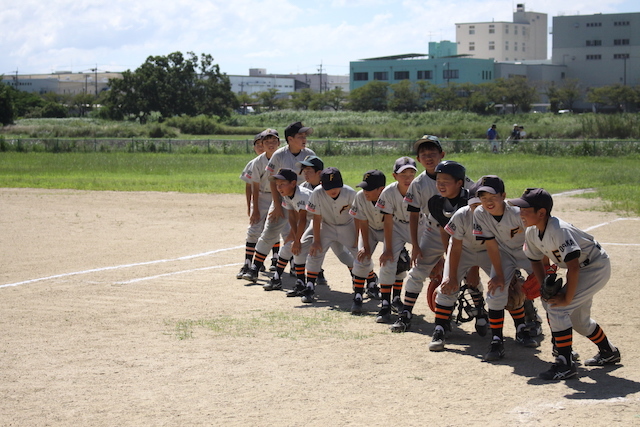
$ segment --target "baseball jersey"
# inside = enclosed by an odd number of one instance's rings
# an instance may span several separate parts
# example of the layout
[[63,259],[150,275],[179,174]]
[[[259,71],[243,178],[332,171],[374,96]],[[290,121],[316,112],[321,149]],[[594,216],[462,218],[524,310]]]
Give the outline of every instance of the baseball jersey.
[[323,222],[332,225],[345,225],[353,222],[353,217],[349,214],[349,210],[355,198],[356,192],[350,187],[346,185],[343,186],[338,196],[335,200],[328,195],[320,184],[313,191],[307,205],[307,212],[316,215],[321,215]]
[[242,172],[240,176],[240,179],[249,184],[252,184],[253,180],[252,179],[253,170],[253,166],[256,160],[259,156],[255,156],[252,160],[249,161]]
[[376,203],[376,207],[384,214],[389,214],[393,216],[394,224],[398,223],[404,225],[409,224],[410,213],[407,209],[407,196],[402,196],[398,188],[398,183],[397,181],[386,186],[381,193],[381,194]]
[[603,258],[608,258],[608,256],[597,241],[591,235],[556,217],[550,217],[547,223],[544,233],[541,238],[539,230],[535,227],[528,227],[525,232],[525,240],[524,251],[526,256],[532,260],[542,260],[545,255],[554,263],[563,268],[567,268],[566,263],[566,256],[569,254],[579,252],[579,259],[580,267],[582,268],[594,263]]
[[484,243],[484,240],[478,240],[473,233],[473,212],[470,206],[463,206],[454,213],[445,227],[444,230],[455,239],[462,241],[463,248],[466,248],[474,252],[480,252],[486,250]]
[[[432,177],[423,171],[412,181],[404,198],[408,205],[410,210],[416,211],[419,210],[425,214],[429,213],[428,201],[434,196],[439,195],[436,185],[435,177]],[[465,177],[464,189],[469,189],[474,183],[471,179]]]
[[251,175],[252,181],[259,184],[260,188],[260,192],[267,193],[271,193],[271,188],[269,178],[271,174],[267,172],[266,167],[269,162],[264,152],[254,160]]
[[298,184],[304,182],[304,178],[301,173],[300,168],[296,167],[297,163],[305,159],[306,156],[315,155],[315,153],[311,150],[306,148],[302,149],[296,156],[291,152],[288,145],[277,149],[272,156],[266,167],[266,169],[270,175],[276,174],[278,170],[282,168],[290,168],[298,173]]
[[356,219],[368,221],[368,226],[374,230],[384,230],[383,219],[384,215],[376,206],[377,202],[373,202],[366,200],[365,194],[363,191],[359,191],[356,195],[354,201],[348,213]]
[[510,250],[521,251],[525,240],[524,227],[520,214],[520,208],[503,202],[505,206],[504,212],[499,222],[493,215],[484,210],[482,206],[477,207],[473,215],[474,219],[473,232],[477,239],[482,240],[487,240],[495,238],[500,246]]
[[289,197],[289,196],[282,197],[282,205],[284,209],[291,210],[295,210],[297,213],[301,210],[306,210],[306,206],[308,203],[312,191],[303,185],[301,185],[296,187],[295,191],[293,196]]
[[429,214],[430,218],[435,220],[441,227],[445,227],[454,213],[462,207],[468,206],[467,199],[468,201],[468,191],[463,188],[458,195],[458,196],[452,199],[447,198],[440,195],[433,196],[428,202]]

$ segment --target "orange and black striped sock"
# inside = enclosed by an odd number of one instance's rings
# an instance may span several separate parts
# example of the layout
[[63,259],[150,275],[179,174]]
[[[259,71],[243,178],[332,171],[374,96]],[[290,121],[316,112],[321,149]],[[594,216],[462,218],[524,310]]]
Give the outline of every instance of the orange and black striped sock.
[[306,285],[306,281],[305,272],[306,264],[294,264],[294,266],[296,274],[297,279],[302,280]]
[[504,310],[495,310],[489,309],[488,312],[490,328],[492,336],[496,336],[502,339],[503,337],[504,315]]
[[353,285],[354,291],[357,295],[359,293],[361,296],[364,292],[365,282],[367,280],[363,277],[355,276],[353,276]]
[[403,306],[404,304],[404,310],[408,310],[411,314],[416,301],[419,295],[418,293],[406,292],[405,291]]
[[382,300],[389,302],[391,301],[391,297],[392,285],[388,284],[380,284],[380,289]]
[[562,331],[557,331],[559,332],[552,331],[552,335],[554,343],[559,355],[563,356],[568,363],[572,360],[572,335],[573,331],[571,327]]
[[254,257],[255,249],[257,243],[254,243],[246,242],[245,251],[245,264],[250,266]]
[[598,346],[599,350],[610,351],[612,350],[611,346],[607,337],[602,328],[596,323],[596,327],[593,333],[586,337]]
[[524,325],[525,323],[525,312],[524,305],[519,308],[513,310],[509,310],[510,315],[513,319],[516,330],[518,330],[519,325]]
[[272,248],[272,254],[273,256],[277,256],[279,253],[280,248],[281,246],[280,242],[278,242],[274,244]]
[[276,272],[277,278],[281,278],[287,265],[289,261],[283,258],[279,257],[277,263],[276,268]]
[[435,318],[435,324],[442,326],[446,330],[449,326],[450,319],[454,308],[453,306],[444,306],[436,303]]
[[254,255],[254,265],[259,271],[263,265],[267,255],[256,251]]
[[393,285],[393,297],[400,297],[402,291],[403,281],[402,279],[398,279],[400,280],[396,280]]
[[314,288],[319,274],[319,272],[315,272],[307,271],[307,283],[309,283],[310,282]]

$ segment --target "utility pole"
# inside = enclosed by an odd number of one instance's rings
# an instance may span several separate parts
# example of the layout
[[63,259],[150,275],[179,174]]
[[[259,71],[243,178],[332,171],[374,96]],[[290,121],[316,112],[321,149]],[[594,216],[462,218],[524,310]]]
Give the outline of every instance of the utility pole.
[[322,93],[322,74],[323,70],[322,61],[321,59],[321,63],[319,66],[320,68],[318,69],[319,73],[319,83],[320,87],[319,88],[319,92]]
[[96,67],[91,69],[90,70],[94,72],[95,93],[96,98],[98,94],[98,90],[97,73],[98,69],[96,63]]

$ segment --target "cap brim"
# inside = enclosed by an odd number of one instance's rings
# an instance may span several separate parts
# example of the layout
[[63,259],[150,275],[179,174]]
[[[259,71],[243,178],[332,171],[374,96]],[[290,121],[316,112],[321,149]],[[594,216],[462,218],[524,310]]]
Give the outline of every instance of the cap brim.
[[485,192],[487,192],[493,194],[498,194],[498,192],[493,187],[487,186],[482,186],[477,189],[476,193]]
[[407,164],[403,165],[396,171],[393,173],[400,173],[407,169],[412,169],[416,171],[417,171],[417,167],[414,166],[410,164]]
[[518,199],[514,199],[508,200],[508,203],[514,206],[516,206],[522,208],[528,208],[532,206],[525,200],[521,198],[516,198]]
[[468,200],[468,205],[478,204],[482,202],[481,201],[479,197],[473,197],[469,199]]
[[299,129],[297,133],[305,133],[308,135],[314,134],[313,133],[313,128],[309,127],[303,127]]

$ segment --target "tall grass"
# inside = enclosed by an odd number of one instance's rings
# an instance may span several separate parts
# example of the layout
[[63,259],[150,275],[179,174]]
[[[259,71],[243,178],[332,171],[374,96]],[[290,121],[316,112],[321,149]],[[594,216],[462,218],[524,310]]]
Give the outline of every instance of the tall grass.
[[[0,187],[66,188],[88,190],[137,191],[171,191],[197,193],[244,193],[244,184],[239,178],[240,172],[252,155],[206,155],[151,153],[100,153],[28,153],[6,152],[0,155]],[[640,154],[615,158],[597,157],[548,156],[514,153],[495,155],[488,153],[450,153],[446,158],[459,161],[466,166],[469,176],[474,180],[485,174],[497,174],[505,180],[508,197],[517,197],[528,187],[543,187],[553,193],[576,189],[594,188],[607,203],[602,209],[621,211],[640,216]],[[395,154],[322,156],[326,166],[337,166],[342,171],[345,183],[353,187],[361,181],[363,173],[371,169],[380,169],[392,180],[392,165],[399,155]]]

